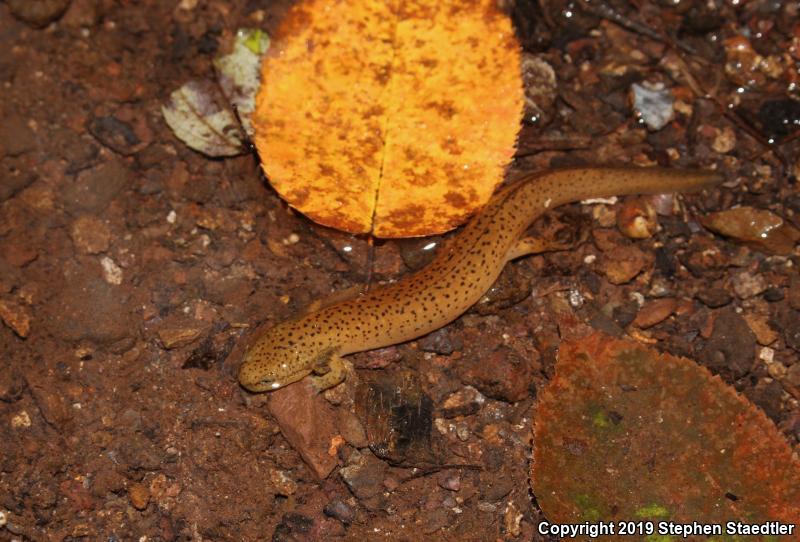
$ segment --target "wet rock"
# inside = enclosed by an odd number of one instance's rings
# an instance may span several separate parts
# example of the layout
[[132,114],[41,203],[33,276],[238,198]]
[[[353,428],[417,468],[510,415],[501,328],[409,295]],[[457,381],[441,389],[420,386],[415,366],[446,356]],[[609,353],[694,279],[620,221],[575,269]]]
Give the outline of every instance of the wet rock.
[[442,355],[451,355],[454,351],[463,347],[463,342],[460,340],[453,341],[447,328],[442,328],[429,334],[418,340],[418,345],[421,351],[430,352]]
[[277,469],[270,469],[269,474],[269,478],[272,488],[274,488],[276,494],[287,497],[295,494],[297,490],[298,486],[297,482],[288,475],[285,471]]
[[[131,471],[153,471],[158,470],[161,464],[161,455],[151,440],[150,440],[142,434],[126,435],[124,441],[121,438],[118,442],[125,442],[117,451],[124,462],[124,467]],[[120,427],[125,427],[127,432],[129,427],[120,421]]]
[[111,234],[110,230],[103,220],[93,216],[84,215],[74,221],[70,230],[70,236],[77,249],[84,254],[97,254],[108,250]]
[[800,231],[779,216],[765,209],[759,209],[751,207],[739,207],[716,213],[711,213],[701,218],[702,224],[711,230],[754,247],[763,251],[779,254],[790,254],[800,237]]
[[466,356],[462,362],[459,372],[463,381],[475,387],[483,394],[489,397],[509,402],[515,402],[523,399],[528,396],[528,388],[531,382],[532,374],[531,362],[524,359],[513,350],[507,347],[500,347],[486,359],[478,359]]
[[468,386],[447,397],[442,404],[440,411],[441,416],[445,418],[452,418],[460,416],[468,416],[478,412],[485,402],[485,397],[477,390],[470,386]]
[[722,310],[715,320],[712,334],[699,355],[699,359],[704,365],[717,372],[730,373],[735,380],[745,375],[750,369],[753,364],[755,354],[756,338],[744,319],[732,309],[728,308]]
[[604,257],[601,261],[601,269],[611,283],[617,285],[624,284],[630,281],[640,273],[648,264],[648,258],[646,254],[635,246],[620,246],[612,248],[610,251],[604,253]]
[[738,297],[742,299],[748,299],[756,296],[765,291],[768,285],[763,275],[757,274],[752,274],[744,270],[743,272],[735,273],[732,278],[732,282],[733,288]]
[[39,374],[29,373],[26,376],[37,405],[42,416],[50,425],[57,426],[62,426],[70,421],[73,417],[73,413],[67,402],[67,398],[62,395],[56,382],[51,378]]
[[25,118],[16,114],[11,114],[0,120],[0,157],[4,154],[8,156],[17,156],[36,149],[37,143],[36,133],[29,127]]
[[269,398],[269,411],[277,422],[283,435],[319,479],[325,479],[337,464],[337,458],[328,453],[331,443],[336,436],[335,425],[335,415],[331,406],[321,395],[316,393],[307,381],[282,388],[272,392]]
[[628,300],[613,308],[612,313],[612,317],[614,321],[621,328],[627,327],[631,323],[633,322],[637,315],[639,310],[639,304],[634,300]]
[[91,484],[90,488],[93,495],[98,498],[103,498],[110,493],[118,493],[124,488],[125,482],[124,476],[120,474],[109,460],[107,465],[101,466],[94,474],[91,479]]
[[30,331],[31,316],[30,309],[19,304],[12,300],[4,299],[0,299],[0,319],[21,338],[26,338]]
[[444,489],[455,492],[461,490],[461,478],[459,474],[447,473],[443,473],[438,479],[438,485]]
[[65,208],[72,214],[88,213],[93,214],[100,214],[121,190],[129,184],[130,171],[120,160],[112,160],[91,169],[82,171],[77,176],[76,180],[64,190],[63,195]]
[[128,496],[131,502],[132,506],[138,510],[145,510],[150,500],[150,493],[148,487],[140,483],[132,483],[128,489]]
[[385,491],[384,482],[387,467],[386,464],[375,457],[371,454],[367,453],[359,456],[356,463],[347,466],[340,469],[339,473],[345,483],[356,498],[360,500],[368,500],[381,494]]
[[351,524],[355,519],[355,512],[353,508],[343,500],[338,498],[335,498],[327,503],[323,509],[323,513],[329,517],[336,519],[346,525]]
[[30,242],[30,239],[21,235],[17,235],[0,241],[0,257],[10,264],[15,267],[22,268],[34,260],[38,257],[38,252],[35,244]]
[[64,289],[49,302],[45,308],[45,319],[52,334],[63,339],[74,341],[89,340],[101,343],[112,343],[124,338],[135,330],[126,292],[98,278],[89,278],[66,285]]
[[7,4],[12,14],[17,18],[34,27],[41,28],[58,19],[66,10],[71,0],[7,0]]
[[356,415],[349,410],[345,409],[340,409],[338,413],[338,426],[343,438],[352,446],[359,449],[367,447],[369,444],[366,432],[364,427]]
[[733,298],[728,291],[720,288],[711,288],[702,290],[696,293],[695,297],[705,305],[710,308],[718,308],[729,304],[733,299]]
[[637,327],[644,329],[651,327],[663,321],[673,314],[677,308],[678,304],[676,299],[672,298],[662,298],[660,299],[650,300],[643,305],[637,315],[633,323]]

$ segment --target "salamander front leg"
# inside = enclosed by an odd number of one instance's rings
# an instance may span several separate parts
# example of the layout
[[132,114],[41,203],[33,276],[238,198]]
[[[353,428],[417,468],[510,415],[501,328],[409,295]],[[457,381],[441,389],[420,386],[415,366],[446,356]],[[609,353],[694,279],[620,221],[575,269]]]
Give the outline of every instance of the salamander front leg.
[[347,372],[347,364],[342,358],[332,352],[327,359],[315,365],[311,378],[311,384],[318,393],[335,386],[340,383],[345,379]]
[[542,239],[531,237],[524,237],[518,241],[516,245],[510,249],[506,257],[507,262],[526,255],[543,253],[544,252],[566,250],[572,247],[572,243],[560,243],[555,241]]

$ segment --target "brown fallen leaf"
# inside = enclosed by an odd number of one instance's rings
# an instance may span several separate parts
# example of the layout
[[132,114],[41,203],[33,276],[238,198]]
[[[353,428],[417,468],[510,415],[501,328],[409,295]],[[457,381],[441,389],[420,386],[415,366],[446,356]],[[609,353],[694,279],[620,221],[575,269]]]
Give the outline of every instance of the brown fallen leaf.
[[[562,343],[555,376],[545,389],[539,401],[534,428],[534,454],[530,482],[542,510],[550,523],[572,523],[606,521],[666,522],[716,524],[778,521],[789,524],[800,518],[800,463],[772,422],[755,406],[704,368],[687,359],[659,353],[634,342],[617,340],[598,333],[577,342]],[[621,536],[601,536],[592,540],[622,540]],[[742,537],[735,540],[771,540],[767,537]]]
[[255,140],[268,179],[288,203],[321,224],[354,233],[371,233],[379,237],[409,237],[441,233],[457,226],[488,200],[513,154],[523,106],[519,48],[509,18],[497,8],[496,1],[414,0],[387,2],[302,0],[293,6],[281,24],[262,63],[262,81],[254,115]]

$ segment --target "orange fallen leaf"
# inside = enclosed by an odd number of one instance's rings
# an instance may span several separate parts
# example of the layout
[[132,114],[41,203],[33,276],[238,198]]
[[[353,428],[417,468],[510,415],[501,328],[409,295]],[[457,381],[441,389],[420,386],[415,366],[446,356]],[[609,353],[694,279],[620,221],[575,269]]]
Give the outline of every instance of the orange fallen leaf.
[[457,0],[343,1],[302,0],[292,7],[274,36],[262,63],[262,81],[254,114],[255,140],[268,179],[288,203],[319,223],[353,233],[371,233],[379,237],[422,236],[452,230],[489,199],[513,153],[523,106],[519,47],[509,18],[497,8],[496,0],[482,0],[466,3]]

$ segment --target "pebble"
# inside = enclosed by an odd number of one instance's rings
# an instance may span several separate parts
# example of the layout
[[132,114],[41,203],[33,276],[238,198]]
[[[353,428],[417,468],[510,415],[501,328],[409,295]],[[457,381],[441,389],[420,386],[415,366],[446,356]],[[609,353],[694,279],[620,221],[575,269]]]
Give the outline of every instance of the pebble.
[[644,239],[652,237],[657,231],[659,226],[657,214],[655,208],[649,200],[644,198],[630,198],[625,201],[617,214],[616,220],[618,229],[627,237],[633,239]]
[[177,325],[159,329],[157,333],[160,341],[165,349],[172,349],[184,347],[192,343],[196,340],[206,331],[206,327],[195,325],[187,325],[181,326]]
[[731,308],[721,310],[714,323],[712,334],[699,355],[699,360],[708,367],[717,372],[729,372],[737,379],[743,376],[751,369],[755,356],[756,338],[744,319]]
[[794,274],[791,278],[789,283],[788,292],[788,303],[791,308],[796,310],[800,310],[800,276]]
[[655,325],[666,319],[676,311],[678,304],[676,299],[672,298],[661,298],[646,302],[639,311],[633,322],[634,325],[642,329],[646,329]]
[[779,335],[776,331],[771,328],[768,322],[768,316],[751,313],[746,313],[744,317],[750,328],[755,335],[757,342],[764,347],[770,345],[778,339]]
[[74,221],[70,230],[70,236],[74,244],[78,251],[84,254],[97,254],[108,250],[111,234],[110,230],[104,221],[94,216],[84,215]]
[[150,493],[148,488],[144,484],[138,483],[132,483],[128,489],[128,495],[132,505],[138,510],[144,510],[148,505],[150,498]]
[[766,301],[772,303],[777,302],[783,300],[785,296],[782,288],[776,287],[769,287],[764,291],[763,296]]
[[768,284],[762,274],[752,274],[747,271],[734,273],[732,277],[732,285],[735,292],[740,299],[748,299],[756,296],[764,292],[767,288]]
[[383,481],[386,471],[386,464],[375,457],[374,455],[368,453],[359,455],[356,462],[340,469],[339,473],[343,480],[347,485],[351,492],[360,500],[368,500],[383,493],[385,487]]
[[440,410],[441,415],[445,418],[452,418],[462,416],[468,416],[477,413],[486,401],[485,397],[477,390],[470,386],[468,386],[452,394],[445,399]]
[[22,338],[26,338],[30,332],[31,318],[30,309],[19,304],[14,301],[5,299],[0,299],[0,319],[15,333]]
[[142,149],[144,145],[134,131],[131,125],[113,116],[106,116],[104,117],[93,117],[88,123],[87,127],[89,131],[101,144],[122,155],[130,155]]
[[613,248],[604,254],[601,265],[601,269],[611,283],[617,285],[624,284],[630,281],[638,275],[645,267],[649,263],[645,253],[636,247],[632,246],[619,246]]
[[120,266],[111,258],[107,256],[100,257],[100,262],[104,280],[109,284],[114,285],[118,285],[122,284],[123,276],[123,272]]
[[718,308],[729,304],[733,299],[733,298],[728,291],[720,288],[710,288],[708,289],[702,290],[696,293],[695,297],[701,301],[705,305],[710,308]]
[[13,16],[34,27],[41,28],[58,19],[66,10],[70,3],[70,0],[7,0],[7,4]]
[[461,340],[455,341],[451,340],[450,334],[446,327],[430,333],[418,340],[418,345],[421,351],[430,352],[442,355],[450,355],[456,350],[464,346]]
[[465,358],[459,366],[459,372],[463,381],[477,388],[482,394],[492,398],[510,402],[515,402],[523,399],[529,395],[528,387],[532,378],[532,368],[530,363],[510,348],[500,347],[489,355],[487,359]]

